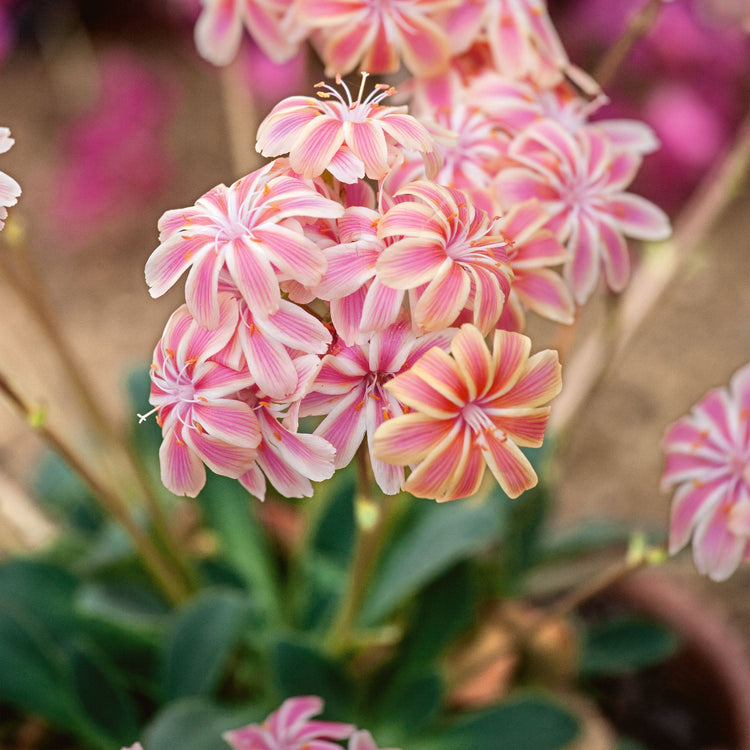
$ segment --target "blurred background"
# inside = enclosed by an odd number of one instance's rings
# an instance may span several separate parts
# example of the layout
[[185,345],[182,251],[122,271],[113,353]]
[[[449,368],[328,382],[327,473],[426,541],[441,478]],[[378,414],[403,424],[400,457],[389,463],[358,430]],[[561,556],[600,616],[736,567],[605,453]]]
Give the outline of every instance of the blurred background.
[[[307,53],[281,67],[270,64],[246,37],[238,61],[222,72],[200,59],[193,46],[192,29],[199,7],[193,0],[123,0],[117,3],[63,0],[0,0],[0,125],[9,127],[17,142],[0,165],[22,185],[23,194],[0,238],[1,251],[27,256],[37,273],[35,287],[52,312],[52,321],[86,373],[94,396],[108,416],[124,430],[135,422],[124,397],[127,373],[147,369],[153,348],[171,311],[182,301],[180,288],[158,300],[150,299],[143,277],[143,264],[157,244],[157,220],[166,209],[188,205],[218,182],[229,182],[255,166],[254,129],[269,107],[288,93],[308,93],[319,72],[309,77]],[[709,387],[726,383],[733,372],[750,359],[750,197],[745,180],[738,180],[731,202],[674,278],[607,378],[583,404],[560,446],[558,527],[604,518],[665,533],[670,500],[658,491],[662,459],[659,442],[666,426],[685,413]],[[601,115],[643,119],[655,129],[663,147],[648,158],[632,190],[660,204],[676,221],[694,193],[730,149],[748,112],[750,49],[747,0],[676,0],[664,4],[651,31],[638,42],[607,88],[611,102]],[[18,298],[13,278],[0,277],[0,360],[29,398],[45,407],[49,420],[72,437],[85,442],[80,406],[42,332]],[[10,409],[0,404],[0,555],[35,547],[54,534],[54,513],[35,502],[34,473],[42,446]],[[590,73],[644,0],[550,0],[550,10],[572,61]],[[713,605],[724,608],[750,639],[750,571],[745,567],[723,585],[700,582],[686,553],[671,565]],[[607,302],[602,296],[584,310],[568,344],[573,351],[604,312]],[[227,120],[232,117],[247,140],[230,136]],[[240,100],[235,94],[238,84],[248,93]]]

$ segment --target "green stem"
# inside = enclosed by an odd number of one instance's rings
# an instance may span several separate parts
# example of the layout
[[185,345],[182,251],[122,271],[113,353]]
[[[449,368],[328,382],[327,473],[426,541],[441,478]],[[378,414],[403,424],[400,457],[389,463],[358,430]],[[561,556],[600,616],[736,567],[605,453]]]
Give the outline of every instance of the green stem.
[[346,651],[350,643],[353,630],[370,579],[382,549],[389,520],[397,496],[383,496],[378,500],[373,497],[373,479],[369,462],[369,454],[367,446],[364,441],[357,454],[358,490],[355,500],[356,540],[347,588],[339,604],[339,608],[329,633],[327,641],[329,650],[334,653],[341,653]]
[[11,287],[20,298],[34,318],[55,352],[88,417],[89,422],[112,452],[113,457],[118,455],[127,462],[130,474],[139,486],[145,506],[158,541],[164,552],[171,559],[191,588],[197,588],[197,577],[193,568],[180,550],[179,542],[174,538],[156,492],[140,457],[129,442],[121,438],[100,406],[99,401],[81,369],[56,320],[49,310],[40,276],[31,260],[28,249],[23,242],[23,228],[15,225],[15,234],[10,234],[16,241],[8,240],[13,256],[21,268],[17,270],[6,254],[0,252],[0,266]]
[[172,603],[178,603],[184,600],[188,593],[181,577],[161,554],[145,531],[136,523],[129,510],[127,503],[96,476],[70,446],[46,424],[41,410],[30,405],[11,384],[4,374],[0,373],[0,390],[49,447],[64,459],[86,484],[104,509],[118,522],[130,537],[152,577]]

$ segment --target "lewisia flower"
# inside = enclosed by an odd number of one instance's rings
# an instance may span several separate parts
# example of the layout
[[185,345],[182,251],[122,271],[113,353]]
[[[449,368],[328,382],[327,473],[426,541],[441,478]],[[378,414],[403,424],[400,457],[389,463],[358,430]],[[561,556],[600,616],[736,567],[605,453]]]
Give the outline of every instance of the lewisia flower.
[[[8,215],[7,208],[16,204],[17,200],[21,193],[21,189],[18,183],[7,174],[0,172],[0,229],[4,228],[4,222]],[[15,141],[10,135],[10,130],[6,127],[0,127],[0,153],[5,153],[11,148]]]
[[[377,428],[387,420],[404,413],[403,405],[384,387],[394,376],[409,369],[423,354],[434,347],[447,350],[450,340],[456,331],[451,329],[417,338],[407,323],[399,322],[382,331],[374,333],[367,342],[344,348],[339,353],[326,355],[309,395],[303,400],[300,413],[307,415],[327,415],[315,431],[336,448],[335,468],[342,468],[350,463],[366,434],[370,447]],[[403,468],[386,463],[371,455],[371,463],[375,480],[385,494],[395,494],[400,491],[404,478]]]
[[390,241],[377,238],[377,227],[381,216],[379,212],[363,206],[354,206],[346,209],[344,214],[337,222],[340,242],[323,249],[328,264],[321,283],[314,291],[320,299],[330,300],[331,319],[340,339],[351,346],[369,332],[383,329],[396,322],[402,311],[404,292],[384,285],[376,276],[375,266],[378,258]]
[[276,161],[240,179],[228,188],[222,184],[205,194],[192,207],[167,211],[159,220],[160,244],[147,261],[145,273],[151,297],[161,297],[189,267],[185,292],[188,308],[200,325],[211,329],[219,324],[219,275],[224,269],[254,314],[267,316],[279,310],[281,303],[279,278],[292,279],[308,287],[318,283],[326,266],[325,258],[317,244],[304,235],[299,217],[335,218],[343,213],[343,206],[322,196],[311,184],[288,172]]
[[475,207],[463,191],[437,185],[427,181],[418,181],[407,185],[396,192],[396,197],[403,200],[388,210],[379,223],[377,236],[397,239],[381,253],[376,265],[377,277],[386,285],[398,289],[416,289],[425,285],[412,311],[415,323],[424,330],[435,331],[451,326],[466,307],[471,309],[474,324],[485,334],[493,328],[500,316],[509,291],[513,274],[504,248],[506,241],[496,228],[496,223],[482,210]]
[[437,16],[441,11],[459,5],[462,0],[298,0],[297,7],[302,21],[321,34],[320,53],[326,65],[326,75],[347,74],[359,64],[361,69],[377,73],[389,73],[397,71],[402,60],[407,68],[416,76],[427,77],[437,74],[447,67],[451,53],[449,38]]
[[583,304],[595,289],[602,265],[609,288],[621,292],[629,278],[630,262],[624,235],[651,241],[666,239],[671,231],[668,218],[661,209],[639,196],[623,191],[632,180],[640,164],[640,154],[612,148],[604,136],[585,128],[572,134],[552,120],[541,120],[529,126],[511,143],[508,154],[523,166],[506,168],[498,176],[495,185],[501,206],[509,209],[517,203],[536,197],[550,217],[548,225],[566,245],[571,255],[563,271],[578,304]]
[[424,125],[406,113],[407,107],[381,106],[380,102],[396,90],[384,84],[377,84],[366,98],[362,99],[367,74],[363,73],[358,97],[354,101],[348,88],[338,76],[336,80],[346,94],[345,100],[335,88],[324,83],[317,84],[319,99],[299,96],[285,99],[275,106],[258,128],[256,150],[266,157],[288,153],[291,168],[306,178],[316,177],[327,170],[341,182],[352,183],[365,176],[376,180],[384,177],[392,160],[390,153],[396,145],[425,154],[431,154],[435,145]]
[[162,483],[174,494],[195,497],[205,484],[206,477],[204,463],[216,473],[234,478],[242,476],[254,462],[261,436],[258,420],[248,405],[235,398],[239,391],[253,383],[247,370],[235,370],[213,359],[227,346],[237,328],[238,314],[236,301],[224,294],[220,301],[220,322],[214,330],[208,331],[197,324],[184,305],[173,313],[155,350],[151,373],[152,384],[150,402],[154,406],[164,439],[159,453]]
[[669,545],[670,553],[674,554],[685,546],[692,535],[693,557],[699,571],[718,581],[728,578],[743,559],[750,559],[750,365],[746,365],[732,377],[729,387],[712,390],[685,416],[669,428],[662,444],[667,456],[662,481],[663,490],[675,488],[672,506]]
[[484,34],[490,49],[494,66],[503,74],[515,79],[530,78],[545,85],[551,85],[560,80],[563,70],[569,65],[566,53],[549,17],[545,0],[483,0],[483,2],[464,2],[448,14],[445,24],[449,30],[454,53],[462,53],[469,49],[480,34]]
[[547,349],[529,358],[531,342],[524,334],[495,330],[493,353],[489,350],[479,330],[470,324],[464,324],[451,343],[452,358],[440,348],[431,349],[407,371],[388,382],[384,388],[410,409],[409,413],[389,420],[379,427],[373,439],[373,453],[380,460],[398,465],[416,464],[402,488],[414,495],[444,501],[465,497],[477,492],[483,478],[486,463],[506,494],[512,498],[537,484],[537,474],[518,446],[537,447],[541,445],[549,411],[545,404],[561,390],[560,366],[556,352]]
[[533,199],[513,206],[498,222],[498,227],[508,242],[507,251],[510,264],[514,275],[510,294],[498,327],[508,330],[522,331],[525,323],[524,307],[530,309],[541,316],[559,323],[570,324],[574,321],[575,305],[571,293],[561,276],[550,267],[562,264],[568,259],[568,252],[546,226],[548,217],[537,201]]
[[[341,746],[332,741],[347,739],[355,731],[355,727],[349,724],[311,720],[311,717],[322,712],[324,705],[323,699],[315,696],[289,698],[261,724],[252,724],[242,728],[224,733],[223,737],[234,750],[341,750]],[[370,750],[366,745],[362,745],[356,750]]]
[[291,59],[296,53],[304,34],[302,27],[296,22],[291,0],[201,0],[203,8],[195,27],[194,34],[197,48],[202,57],[212,63],[219,66],[228,64],[238,53],[244,26],[261,49],[274,62],[281,63]]
[[283,399],[275,400],[265,394],[256,386],[245,389],[238,397],[251,408],[258,420],[260,428],[260,440],[255,461],[239,479],[240,483],[254,496],[261,500],[265,498],[267,478],[283,497],[310,497],[313,493],[312,481],[322,481],[333,476],[335,448],[321,436],[298,432],[298,418],[301,400],[308,393],[322,362],[316,355],[304,355],[295,358],[293,362],[297,375],[297,388]]

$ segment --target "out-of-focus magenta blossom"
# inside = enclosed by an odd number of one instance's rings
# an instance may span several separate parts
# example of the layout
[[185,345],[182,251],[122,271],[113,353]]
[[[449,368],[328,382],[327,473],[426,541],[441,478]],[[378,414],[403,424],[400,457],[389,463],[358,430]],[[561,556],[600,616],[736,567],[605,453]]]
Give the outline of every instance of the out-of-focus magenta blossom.
[[208,331],[197,324],[184,305],[174,312],[155,351],[151,374],[152,384],[150,402],[158,413],[157,420],[162,429],[164,439],[160,451],[161,474],[162,482],[174,494],[195,497],[205,484],[206,477],[204,463],[216,473],[234,478],[242,476],[254,461],[261,438],[258,419],[248,405],[237,399],[237,392],[253,383],[248,371],[230,368],[213,359],[230,342],[238,323],[237,302],[226,294],[220,301],[220,323],[213,331]]
[[524,334],[496,330],[491,354],[479,329],[466,323],[451,341],[452,358],[439,347],[432,348],[408,370],[388,382],[385,387],[396,399],[410,408],[410,412],[387,421],[378,428],[373,441],[373,452],[380,460],[399,465],[416,464],[402,489],[416,496],[446,501],[469,496],[478,490],[484,475],[485,462],[506,494],[512,499],[536,484],[537,474],[518,446],[537,447],[541,445],[549,412],[546,403],[559,393],[561,387],[560,368],[556,351],[546,350],[529,358],[531,342]]
[[[238,59],[238,66],[249,95],[265,110],[278,102],[281,98],[289,96],[307,84],[308,78],[307,72],[308,51],[304,48],[284,62],[275,62],[254,42],[250,41],[241,47]],[[262,86],[258,86],[260,81],[264,82]]]
[[304,30],[297,22],[292,0],[202,0],[203,8],[196,24],[194,33],[197,49],[203,58],[218,66],[225,65],[232,61],[239,50],[243,29],[247,30],[252,38],[269,58],[275,62],[282,63],[294,57],[305,34]]
[[641,163],[638,153],[614,150],[602,135],[587,129],[572,134],[552,120],[541,120],[529,126],[511,143],[509,154],[523,166],[503,170],[495,181],[500,204],[507,209],[530,198],[537,198],[550,217],[549,224],[572,254],[563,271],[578,304],[584,303],[595,289],[602,266],[608,286],[615,291],[622,291],[629,277],[630,261],[624,235],[645,240],[662,240],[670,235],[669,219],[658,207],[639,196],[625,192]]
[[320,195],[313,186],[274,162],[240,179],[228,188],[222,183],[200,198],[193,207],[167,211],[159,221],[160,244],[147,261],[145,273],[151,296],[158,297],[165,293],[187,269],[191,269],[186,282],[186,302],[191,312],[201,325],[212,328],[219,324],[218,290],[220,274],[224,268],[254,314],[266,316],[277,311],[282,303],[278,280],[285,277],[310,286],[319,283],[326,264],[320,248],[304,234],[299,217],[338,217],[344,212],[341,205]]
[[[724,0],[683,0],[662,4],[658,19],[647,35],[637,42],[617,77],[607,88],[613,103],[596,116],[610,116],[614,110],[620,115],[643,117],[654,129],[663,146],[645,163],[636,183],[639,192],[672,212],[683,203],[722,150],[728,146],[744,114],[750,61],[750,38],[742,24],[742,17],[748,18],[747,2],[731,3]],[[596,61],[624,30],[633,6],[629,3],[614,3],[609,0],[575,0],[559,14],[559,27],[574,59]]]
[[[322,699],[316,696],[307,696],[288,699],[261,724],[252,724],[242,728],[226,732],[223,737],[234,750],[341,750],[341,746],[332,741],[348,739],[356,729],[353,725],[335,722],[312,720],[312,717],[322,712],[324,704]],[[371,750],[365,746],[356,750]]]
[[[0,230],[4,227],[5,220],[8,214],[7,208],[16,204],[17,200],[21,193],[21,189],[18,183],[10,176],[0,171]],[[7,152],[12,146],[15,141],[10,135],[10,130],[6,127],[0,127],[0,154]]]
[[506,243],[493,220],[481,209],[475,208],[467,194],[459,190],[440,186],[427,181],[416,181],[400,189],[395,195],[402,200],[388,210],[379,223],[377,236],[395,238],[394,242],[383,250],[376,264],[377,277],[386,285],[397,289],[418,290],[418,299],[412,311],[415,324],[424,330],[435,331],[452,325],[465,307],[471,309],[473,322],[485,335],[490,332],[499,318],[508,295],[513,274],[504,247]]
[[[370,451],[375,430],[387,420],[404,413],[403,406],[383,386],[398,373],[408,370],[426,351],[436,346],[447,350],[450,340],[457,331],[451,329],[416,337],[407,323],[400,322],[373,334],[368,341],[326,356],[309,395],[305,398],[301,406],[301,413],[307,415],[327,415],[314,432],[322,436],[336,448],[335,468],[342,468],[349,464],[366,434]],[[375,480],[385,494],[395,494],[399,492],[404,479],[403,467],[384,463],[371,454],[371,463]]]
[[361,69],[374,73],[389,73],[397,71],[402,61],[412,74],[420,76],[436,75],[447,67],[451,53],[449,37],[439,17],[442,11],[458,5],[462,0],[298,0],[297,6],[302,22],[316,31],[317,46],[326,65],[326,76],[346,75],[359,64]]
[[692,537],[693,557],[699,571],[718,581],[728,578],[743,559],[750,559],[750,365],[746,365],[732,377],[729,388],[713,389],[685,416],[668,429],[662,444],[667,456],[662,481],[663,490],[675,489],[672,505],[669,546],[672,555],[683,548]]
[[65,244],[72,246],[86,241],[104,222],[128,215],[148,204],[169,180],[172,169],[166,153],[165,125],[173,109],[175,97],[141,59],[129,52],[113,52],[102,56],[99,70],[98,93],[90,109],[75,119],[66,129],[61,147],[63,159],[53,179],[54,189],[50,221],[55,227],[67,226]]
[[363,74],[357,99],[353,100],[347,84],[336,78],[346,95],[346,101],[336,89],[325,83],[317,84],[320,99],[298,96],[282,100],[262,122],[258,130],[256,149],[265,157],[289,153],[290,167],[305,177],[315,177],[327,170],[342,183],[353,183],[366,175],[374,180],[383,178],[393,160],[394,147],[399,146],[429,155],[436,146],[424,125],[406,112],[406,107],[381,106],[380,102],[395,91],[385,84],[376,84],[373,91],[362,100],[367,74]]

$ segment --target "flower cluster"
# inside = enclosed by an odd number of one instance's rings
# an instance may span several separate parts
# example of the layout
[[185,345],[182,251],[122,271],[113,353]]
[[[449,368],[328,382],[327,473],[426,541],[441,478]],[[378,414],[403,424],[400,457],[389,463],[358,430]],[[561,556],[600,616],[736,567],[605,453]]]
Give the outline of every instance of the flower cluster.
[[691,536],[695,563],[700,572],[720,581],[729,577],[743,559],[750,559],[750,365],[746,365],[732,377],[729,387],[712,390],[684,417],[669,428],[663,442],[667,458],[662,481],[664,490],[675,488],[672,509],[669,545],[671,554],[677,552],[687,544]]
[[[656,146],[652,132],[639,122],[588,119],[604,99],[593,82],[570,65],[540,2],[461,3],[457,0],[375,3],[301,1],[296,4],[206,1],[197,33],[205,34],[213,14],[225,13],[222,30],[260,8],[279,19],[315,29],[314,41],[330,69],[345,72],[363,60],[376,71],[394,70],[401,58],[417,77],[405,84],[412,106],[390,106],[395,89],[378,82],[367,95],[367,73],[355,98],[339,75],[335,85],[317,84],[317,97],[293,96],[278,103],[258,127],[256,150],[273,161],[229,186],[218,185],[187,208],[166,212],[160,222],[160,244],[145,266],[151,295],[162,296],[186,271],[185,306],[175,313],[154,353],[152,399],[164,437],[161,456],[163,482],[174,492],[195,496],[205,482],[205,467],[239,480],[255,497],[264,498],[267,482],[285,496],[310,496],[313,484],[350,463],[365,439],[376,484],[388,495],[404,490],[440,501],[464,497],[478,490],[486,464],[507,494],[514,497],[536,483],[536,475],[520,448],[541,445],[549,410],[547,403],[560,390],[560,369],[553,351],[530,357],[531,341],[523,335],[527,310],[567,324],[603,277],[613,290],[623,289],[630,265],[625,236],[659,240],[670,230],[664,213],[626,190],[645,154]],[[300,417],[320,418],[312,434],[298,431]],[[514,52],[498,61],[501,43]]]

